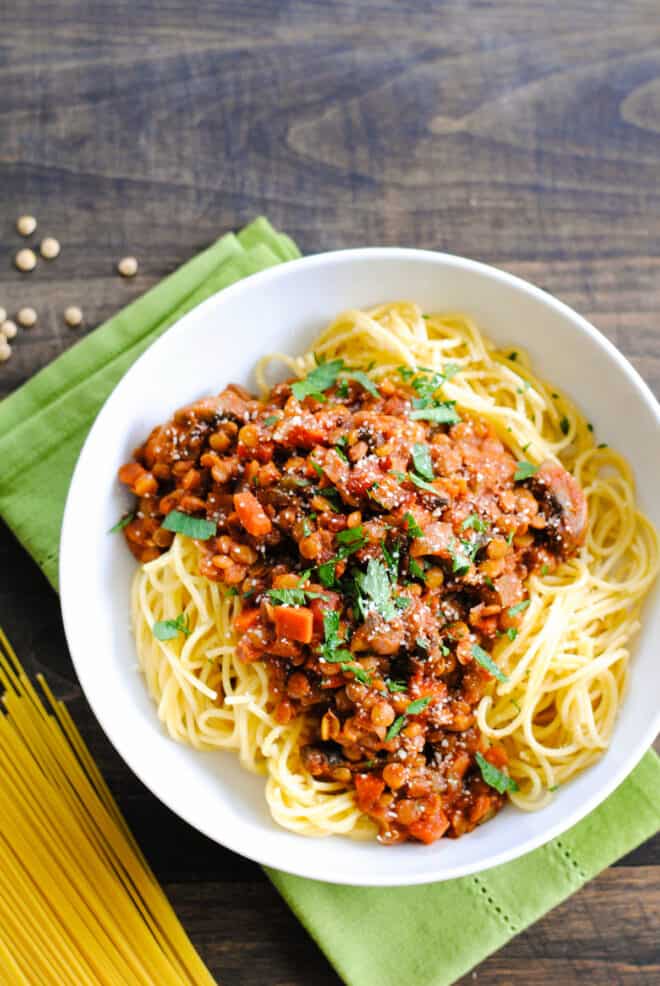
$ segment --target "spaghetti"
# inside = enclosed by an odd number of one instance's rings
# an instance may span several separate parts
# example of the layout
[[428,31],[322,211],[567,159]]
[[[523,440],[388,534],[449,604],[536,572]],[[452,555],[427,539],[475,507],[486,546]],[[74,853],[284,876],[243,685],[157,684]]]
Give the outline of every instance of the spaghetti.
[[[477,731],[454,756],[455,764],[491,741],[491,763],[482,768],[483,779],[524,809],[540,808],[558,787],[599,757],[608,744],[627,679],[631,641],[638,627],[642,602],[659,569],[657,532],[636,507],[632,473],[622,456],[595,442],[592,429],[568,397],[537,378],[522,350],[497,350],[464,314],[424,315],[414,303],[397,303],[342,314],[301,358],[278,354],[262,359],[256,374],[264,400],[272,393],[267,378],[270,365],[283,363],[298,379],[310,378],[320,361],[365,375],[385,394],[392,378],[410,379],[419,373],[434,374],[444,400],[434,402],[484,424],[484,447],[492,448],[491,434],[501,441],[498,468],[506,473],[506,456],[526,467],[523,479],[538,473],[561,485],[551,491],[553,503],[580,487],[588,506],[588,519],[567,551],[565,530],[560,552],[527,559],[526,599],[500,611],[517,615],[504,619],[497,638],[484,616],[479,626],[494,639],[490,655],[499,673],[470,686]],[[385,808],[398,786],[392,769],[387,784],[364,772],[353,777],[358,796],[347,783],[345,767],[309,769],[314,760],[301,755],[313,732],[303,706],[289,718],[281,716],[264,662],[241,656],[235,621],[248,639],[239,614],[253,611],[216,579],[204,542],[178,534],[168,549],[154,518],[140,516],[125,530],[132,548],[145,563],[137,572],[133,592],[133,618],[141,667],[170,736],[201,749],[235,749],[245,767],[267,775],[266,795],[272,815],[281,825],[303,834],[373,834],[373,818],[383,831]],[[429,841],[446,831],[457,836],[497,810],[501,802],[477,775],[449,821],[437,805],[419,821],[387,823],[386,841],[398,841],[403,825],[410,836]],[[241,580],[252,556],[233,545],[220,563],[227,582]],[[413,734],[420,702],[443,701],[427,691],[425,699],[409,693],[402,708],[402,735]],[[139,503],[147,509],[151,474],[133,464],[126,480],[135,492],[148,491]],[[186,631],[163,641],[153,634],[154,625],[185,619]],[[521,567],[533,540],[533,533],[514,534]],[[367,659],[358,667],[361,675],[375,675],[382,666]],[[530,487],[539,503],[549,496],[530,477]],[[380,737],[385,749],[392,749],[391,725]],[[478,538],[464,542],[479,551]],[[414,782],[421,789],[423,769]]]
[[7,714],[0,717],[0,980],[5,983],[65,986],[211,986],[215,982],[196,953],[136,843],[65,706],[54,698],[42,676],[37,677],[47,701],[45,705],[18,661],[4,633],[0,629],[0,683],[5,690],[2,700]]

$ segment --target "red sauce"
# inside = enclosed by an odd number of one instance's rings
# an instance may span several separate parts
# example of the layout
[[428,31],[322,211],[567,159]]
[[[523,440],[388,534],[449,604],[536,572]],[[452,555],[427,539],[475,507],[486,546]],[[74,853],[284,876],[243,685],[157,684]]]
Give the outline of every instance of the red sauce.
[[492,677],[480,659],[503,632],[513,636],[524,617],[525,580],[533,570],[554,567],[577,550],[585,535],[585,497],[572,476],[550,461],[524,480],[516,479],[517,462],[486,421],[465,414],[454,424],[414,419],[415,384],[387,380],[379,384],[377,398],[356,381],[344,381],[298,402],[287,383],[275,387],[266,401],[258,401],[237,385],[178,411],[170,422],[155,429],[118,476],[138,496],[137,515],[123,530],[129,546],[139,561],[148,561],[167,549],[174,535],[161,525],[172,509],[213,521],[217,534],[202,542],[201,573],[241,592],[243,609],[237,621],[239,659],[267,664],[276,718],[283,723],[304,712],[311,728],[301,757],[310,774],[354,787],[359,808],[377,822],[383,843],[414,839],[427,844],[444,835],[458,837],[499,811],[505,797],[483,779],[476,757],[479,752],[505,776],[506,754],[502,748],[488,745],[475,726],[475,709]]

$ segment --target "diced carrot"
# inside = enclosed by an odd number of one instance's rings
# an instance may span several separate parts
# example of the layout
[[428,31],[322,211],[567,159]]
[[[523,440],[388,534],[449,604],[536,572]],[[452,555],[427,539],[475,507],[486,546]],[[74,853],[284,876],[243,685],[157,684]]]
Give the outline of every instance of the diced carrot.
[[358,806],[361,811],[368,811],[383,792],[385,787],[384,781],[380,778],[372,774],[356,774],[354,778]]
[[254,536],[262,536],[271,532],[272,524],[258,499],[249,491],[233,494],[234,505],[240,521],[245,529]]
[[143,466],[136,462],[130,462],[121,466],[118,472],[118,477],[121,482],[131,487],[146,471]]
[[508,757],[503,747],[499,745],[492,745],[486,752],[484,756],[487,761],[498,768],[502,768],[508,764]]
[[426,844],[430,844],[443,836],[449,826],[449,820],[442,809],[439,809],[412,823],[409,827],[409,832],[413,837]]
[[313,628],[313,615],[311,610],[305,607],[277,606],[274,612],[275,626],[278,637],[282,637],[305,644],[311,643]]
[[255,623],[259,616],[260,612],[259,608],[249,608],[241,611],[234,619],[234,627],[239,633],[243,633]]

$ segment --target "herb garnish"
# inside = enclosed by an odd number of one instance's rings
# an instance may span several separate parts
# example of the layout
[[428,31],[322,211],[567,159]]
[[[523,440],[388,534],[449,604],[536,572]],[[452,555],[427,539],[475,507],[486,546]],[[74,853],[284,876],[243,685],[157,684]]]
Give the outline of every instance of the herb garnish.
[[346,642],[339,637],[339,613],[333,610],[325,612],[323,617],[324,637],[324,641],[321,645],[320,650],[320,657],[324,660],[331,663],[353,662],[353,654],[342,645]]
[[421,565],[414,558],[410,558],[408,566],[409,572],[413,577],[421,579],[424,582],[426,578],[425,572]]
[[370,609],[375,609],[387,622],[396,616],[396,609],[391,598],[392,587],[386,567],[378,560],[373,558],[368,560],[367,573],[358,573],[355,578],[355,584],[359,592],[358,605],[365,620]]
[[363,684],[367,685],[371,685],[371,675],[359,665],[355,663],[342,663],[340,666],[342,672],[347,672],[349,671],[353,673],[356,680]]
[[498,680],[503,683],[507,682],[509,679],[493,661],[484,649],[475,643],[472,647],[472,654],[475,660]]
[[479,540],[472,541],[464,540],[460,540],[457,544],[453,538],[449,546],[449,551],[452,562],[452,572],[460,576],[466,574],[473,563],[477,553],[482,545]]
[[344,359],[336,359],[328,362],[322,362],[303,379],[293,383],[291,387],[292,392],[298,401],[302,401],[306,396],[314,396],[317,400],[326,401],[322,392],[336,383],[337,378],[344,367]]
[[401,731],[406,722],[406,715],[400,715],[393,721],[386,734],[385,741],[388,742],[397,736]]
[[423,537],[423,530],[420,528],[411,512],[405,512],[403,519],[406,525],[406,531],[412,538]]
[[532,476],[538,471],[540,467],[522,459],[517,464],[515,473],[513,478],[515,482],[526,480]]
[[479,533],[486,533],[489,528],[489,522],[481,519],[478,514],[472,513],[466,518],[462,524],[462,530],[473,529]]
[[526,599],[508,609],[508,616],[516,616],[530,606],[530,599]]
[[518,631],[515,627],[511,627],[507,629],[506,634],[510,641],[514,641],[518,635]]
[[387,688],[392,693],[396,693],[405,692],[407,689],[407,684],[402,681],[391,680],[387,679],[385,683]]
[[443,494],[428,482],[413,473],[409,472],[407,478],[417,487],[431,493],[437,497],[443,497]]
[[308,599],[323,598],[321,593],[299,588],[292,588],[290,589],[270,589],[267,594],[270,600],[277,605],[300,606],[305,606]]
[[162,525],[164,529],[182,534],[193,539],[202,540],[207,540],[215,534],[217,529],[216,522],[201,518],[194,517],[177,510],[172,510],[166,517]]
[[455,409],[455,401],[437,402],[434,406],[422,407],[412,410],[409,414],[410,420],[427,420],[437,424],[454,424],[460,422],[461,418]]
[[357,382],[374,397],[380,397],[380,393],[373,381],[369,378],[365,372],[358,370],[352,370],[341,374],[343,378]]
[[564,415],[560,421],[560,428],[563,434],[567,435],[570,429],[569,419]]
[[508,791],[519,791],[516,781],[493,765],[478,751],[476,754],[476,760],[481,772],[482,778],[487,784],[495,789],[500,793],[504,793]]
[[405,711],[407,715],[411,715],[420,713],[428,706],[431,701],[431,696],[426,697],[415,700],[408,705]]
[[175,619],[171,619],[158,621],[153,624],[152,631],[154,635],[158,640],[165,641],[176,638],[182,632],[186,637],[192,632],[189,626],[189,620],[187,615],[181,613]]
[[270,415],[263,420],[263,424],[266,426],[270,426],[275,424],[281,419],[276,415]]
[[412,457],[415,470],[418,475],[427,480],[432,481],[434,478],[434,472],[430,452],[428,445],[421,443],[414,443],[412,450]]
[[347,528],[336,535],[336,539],[338,543],[342,544],[353,545],[356,541],[364,540],[364,531],[362,525],[359,525],[353,528]]
[[119,521],[108,530],[108,534],[117,532],[125,528],[128,524],[134,520],[136,515],[135,511],[130,511],[122,516]]

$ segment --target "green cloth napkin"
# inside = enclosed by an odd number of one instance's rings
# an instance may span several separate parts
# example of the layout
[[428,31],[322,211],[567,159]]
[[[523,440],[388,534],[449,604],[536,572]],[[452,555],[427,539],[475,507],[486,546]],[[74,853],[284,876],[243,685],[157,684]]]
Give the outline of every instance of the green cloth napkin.
[[[660,829],[660,760],[650,751],[624,783],[593,813],[560,838],[516,861],[478,875],[439,884],[386,890],[335,886],[268,870],[269,877],[349,986],[446,986],[585,883],[590,878]],[[49,365],[0,405],[0,513],[56,588],[58,540],[65,497],[78,452],[98,410],[128,367],[158,335],[206,297],[252,273],[300,255],[296,245],[261,217],[238,234],[222,238]]]

